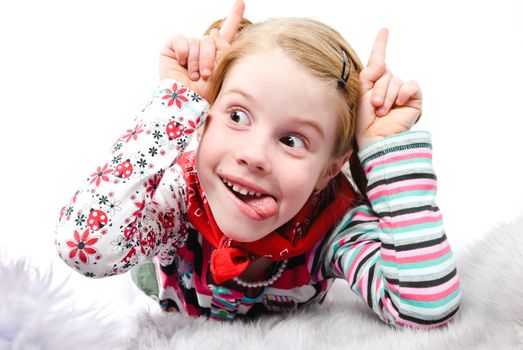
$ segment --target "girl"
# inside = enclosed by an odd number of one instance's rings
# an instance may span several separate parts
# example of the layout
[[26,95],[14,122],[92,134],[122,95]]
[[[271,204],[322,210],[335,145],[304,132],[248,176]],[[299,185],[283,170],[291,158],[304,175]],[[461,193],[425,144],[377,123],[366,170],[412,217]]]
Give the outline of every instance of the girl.
[[[335,278],[346,279],[351,288],[382,320],[396,326],[435,327],[447,323],[459,308],[460,290],[453,257],[442,226],[441,215],[435,203],[436,179],[431,163],[430,134],[409,130],[421,113],[421,92],[415,82],[404,83],[384,67],[387,31],[379,32],[366,69],[347,43],[336,31],[316,21],[303,19],[278,19],[251,25],[237,35],[245,6],[238,0],[222,26],[200,40],[175,37],[162,51],[159,70],[162,80],[151,102],[140,112],[132,126],[118,138],[107,161],[102,162],[62,210],[55,243],[62,260],[88,277],[104,277],[120,273],[155,257],[161,306],[166,310],[177,310],[190,315],[225,320],[295,309],[303,305],[322,301]],[[359,157],[368,181],[357,192],[340,170],[350,157],[353,170]],[[196,153],[185,149],[195,132],[201,137]]]

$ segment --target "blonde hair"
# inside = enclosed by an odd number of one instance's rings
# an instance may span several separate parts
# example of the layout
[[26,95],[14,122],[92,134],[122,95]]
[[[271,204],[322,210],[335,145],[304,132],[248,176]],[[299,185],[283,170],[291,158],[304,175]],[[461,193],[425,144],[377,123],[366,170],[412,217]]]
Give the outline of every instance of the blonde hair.
[[[220,29],[226,18],[222,18],[213,22],[206,30],[203,35],[209,35],[213,29]],[[252,24],[252,22],[251,21],[247,19],[242,17],[240,24],[238,28],[237,33],[241,32],[243,29]]]
[[[332,93],[339,97],[340,105],[338,116],[338,127],[332,156],[336,158],[343,157],[349,150],[354,149],[350,162],[352,177],[356,183],[360,192],[364,193],[366,182],[365,176],[356,155],[357,149],[354,138],[356,114],[359,98],[359,74],[363,66],[358,56],[344,38],[335,30],[327,25],[315,20],[304,18],[277,18],[258,23],[244,25],[230,47],[220,59],[210,79],[210,86],[207,92],[207,98],[211,104],[216,100],[228,71],[240,59],[256,52],[277,47],[283,50],[288,56],[315,76],[322,80],[328,86],[332,86]],[[344,61],[342,50],[348,59],[343,73]],[[345,83],[338,83],[343,74],[344,78],[349,76]],[[209,31],[220,21],[216,21],[208,30]]]

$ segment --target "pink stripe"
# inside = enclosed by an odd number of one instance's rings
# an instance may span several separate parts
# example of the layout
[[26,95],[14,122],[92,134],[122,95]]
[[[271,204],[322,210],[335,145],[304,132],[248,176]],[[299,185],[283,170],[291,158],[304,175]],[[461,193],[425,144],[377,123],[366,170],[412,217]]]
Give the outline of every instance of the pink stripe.
[[392,187],[392,188],[415,184],[424,183],[436,183],[436,179],[426,178],[417,178],[415,179],[407,179],[387,184],[384,184],[376,187],[372,190],[378,189],[384,187]]
[[398,324],[418,329],[424,329],[426,330],[440,327],[448,323],[453,317],[448,320],[443,321],[438,323],[428,325],[416,323],[411,321],[405,320],[404,319],[398,320]]
[[440,322],[428,325],[416,323],[415,322],[399,318],[399,314],[396,311],[392,305],[392,301],[390,298],[386,298],[382,301],[384,305],[394,318],[394,322],[398,325],[411,327],[421,329],[430,329],[439,327],[444,325],[454,318],[454,316],[447,320]]
[[389,289],[397,294],[401,296],[401,298],[406,300],[425,301],[435,301],[440,300],[455,292],[460,285],[460,282],[456,275],[453,278],[441,285],[432,287],[422,288],[402,287],[400,288],[396,285],[389,285]]
[[430,191],[436,191],[438,186],[434,183],[430,184],[419,184],[407,186],[404,186],[396,188],[386,188],[382,190],[370,193],[369,194],[369,200],[374,200],[383,196],[392,195],[404,192],[421,190]]
[[430,149],[417,149],[415,150],[407,150],[399,152],[394,152],[386,154],[368,162],[366,167],[373,167],[388,163],[390,163],[404,160],[418,158],[432,158],[432,153]]
[[448,240],[439,244],[433,246],[415,249],[410,250],[406,251],[400,251],[396,252],[394,249],[381,248],[382,255],[395,256],[400,258],[404,258],[408,257],[432,253],[439,251],[445,248],[449,247]]
[[224,309],[228,310],[229,308],[230,307],[225,305],[219,301],[215,299],[212,301],[218,306],[223,309]]
[[447,297],[457,289],[459,284],[456,284],[453,288],[439,293],[437,293],[430,295],[426,295],[406,294],[402,294],[402,298],[410,300],[425,302],[432,302],[441,300]]
[[394,308],[392,305],[392,301],[391,298],[384,298],[383,302],[385,307],[386,307],[387,311],[392,314],[395,319],[398,320],[399,314]]
[[376,218],[376,217],[368,213],[363,212],[359,211],[360,212],[356,212],[356,214],[353,218],[353,220],[362,221],[375,220]]
[[397,181],[392,183],[379,185],[368,192],[368,196],[373,196],[377,193],[387,190],[391,191],[393,189],[406,187],[416,185],[427,184],[431,184],[436,186],[437,184],[436,180],[432,179],[410,179],[408,180]]
[[[362,240],[360,240],[352,243],[350,249],[353,250],[363,245],[368,244],[368,241]],[[339,246],[341,246],[345,245],[345,243],[350,241],[351,237],[343,237],[339,242]]]
[[441,300],[447,297],[451,294],[457,290],[460,284],[458,280],[452,286],[445,290],[436,293],[425,295],[406,293],[402,292],[401,296],[405,299],[426,302],[431,302]]
[[[408,220],[412,220],[426,217],[430,216],[434,217],[439,216],[441,216],[441,213],[436,211],[426,210],[395,216],[394,217],[394,221],[399,222]],[[384,220],[391,220],[391,216],[383,216]]]
[[[454,316],[447,320],[429,325],[426,325],[417,323],[403,319],[399,318],[399,314],[396,311],[392,305],[392,300],[389,298],[383,298],[382,300],[384,306],[392,315],[396,324],[406,326],[422,329],[429,329],[439,327],[446,324],[455,317]],[[392,285],[386,282],[386,284],[392,291]],[[459,286],[459,279],[458,284]]]
[[361,296],[365,303],[367,303],[367,298],[368,274],[368,270],[362,277],[359,282],[358,284]]
[[343,276],[344,274],[342,270],[341,272],[341,267],[336,263],[337,264],[332,264],[331,266],[333,265],[335,272],[337,276]]
[[427,254],[423,254],[401,258],[393,255],[384,255],[382,252],[382,259],[386,261],[390,261],[395,262],[399,264],[413,263],[418,262],[430,261],[431,260],[436,259],[446,254],[450,251],[450,246],[447,246],[440,250],[439,251]]
[[[375,296],[380,296],[381,294],[382,284],[384,280],[384,278],[382,274],[379,278],[377,278],[375,290]],[[382,309],[378,307],[375,309],[378,309],[382,318],[386,318],[384,313]]]
[[432,179],[407,179],[409,180],[405,180],[397,181],[392,183],[384,184],[378,186],[369,191],[369,195],[373,194],[377,192],[380,192],[386,189],[392,189],[421,184],[432,184],[436,185],[437,184],[436,180]]
[[388,229],[406,227],[425,223],[442,221],[442,217],[440,213],[437,213],[437,216],[425,216],[423,217],[410,220],[398,221],[400,222],[394,221],[389,221],[381,220],[378,226],[380,228],[390,228]]
[[353,275],[355,270],[361,261],[367,254],[367,252],[374,249],[375,247],[380,245],[380,243],[376,243],[372,244],[366,244],[366,246],[362,248],[358,255],[356,257],[353,261],[352,265],[350,267],[347,280],[348,280],[350,285],[352,285],[354,280],[355,276]]

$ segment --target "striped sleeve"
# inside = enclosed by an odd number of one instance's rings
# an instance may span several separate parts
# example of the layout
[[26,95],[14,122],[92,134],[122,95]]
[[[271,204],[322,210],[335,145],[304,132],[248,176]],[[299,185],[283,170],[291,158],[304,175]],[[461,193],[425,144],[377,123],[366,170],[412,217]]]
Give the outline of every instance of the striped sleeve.
[[324,260],[322,272],[327,277],[343,278],[347,280],[351,288],[382,320],[395,326],[407,326],[419,328],[431,328],[446,324],[455,314],[459,307],[461,292],[453,254],[443,228],[441,213],[435,202],[437,184],[432,165],[432,149],[429,132],[410,131],[388,137],[361,150],[359,154],[368,179],[367,193],[370,203],[358,206],[349,211],[333,231],[324,247]]

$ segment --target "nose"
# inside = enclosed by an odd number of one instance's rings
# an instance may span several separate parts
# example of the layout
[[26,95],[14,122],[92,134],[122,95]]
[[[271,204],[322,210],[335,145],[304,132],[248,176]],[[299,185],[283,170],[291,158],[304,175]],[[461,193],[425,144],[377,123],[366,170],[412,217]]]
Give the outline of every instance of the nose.
[[258,173],[270,173],[272,169],[270,158],[268,156],[268,151],[267,144],[260,140],[256,141],[251,139],[244,143],[236,152],[235,157],[236,163],[242,166],[246,166],[250,171]]

